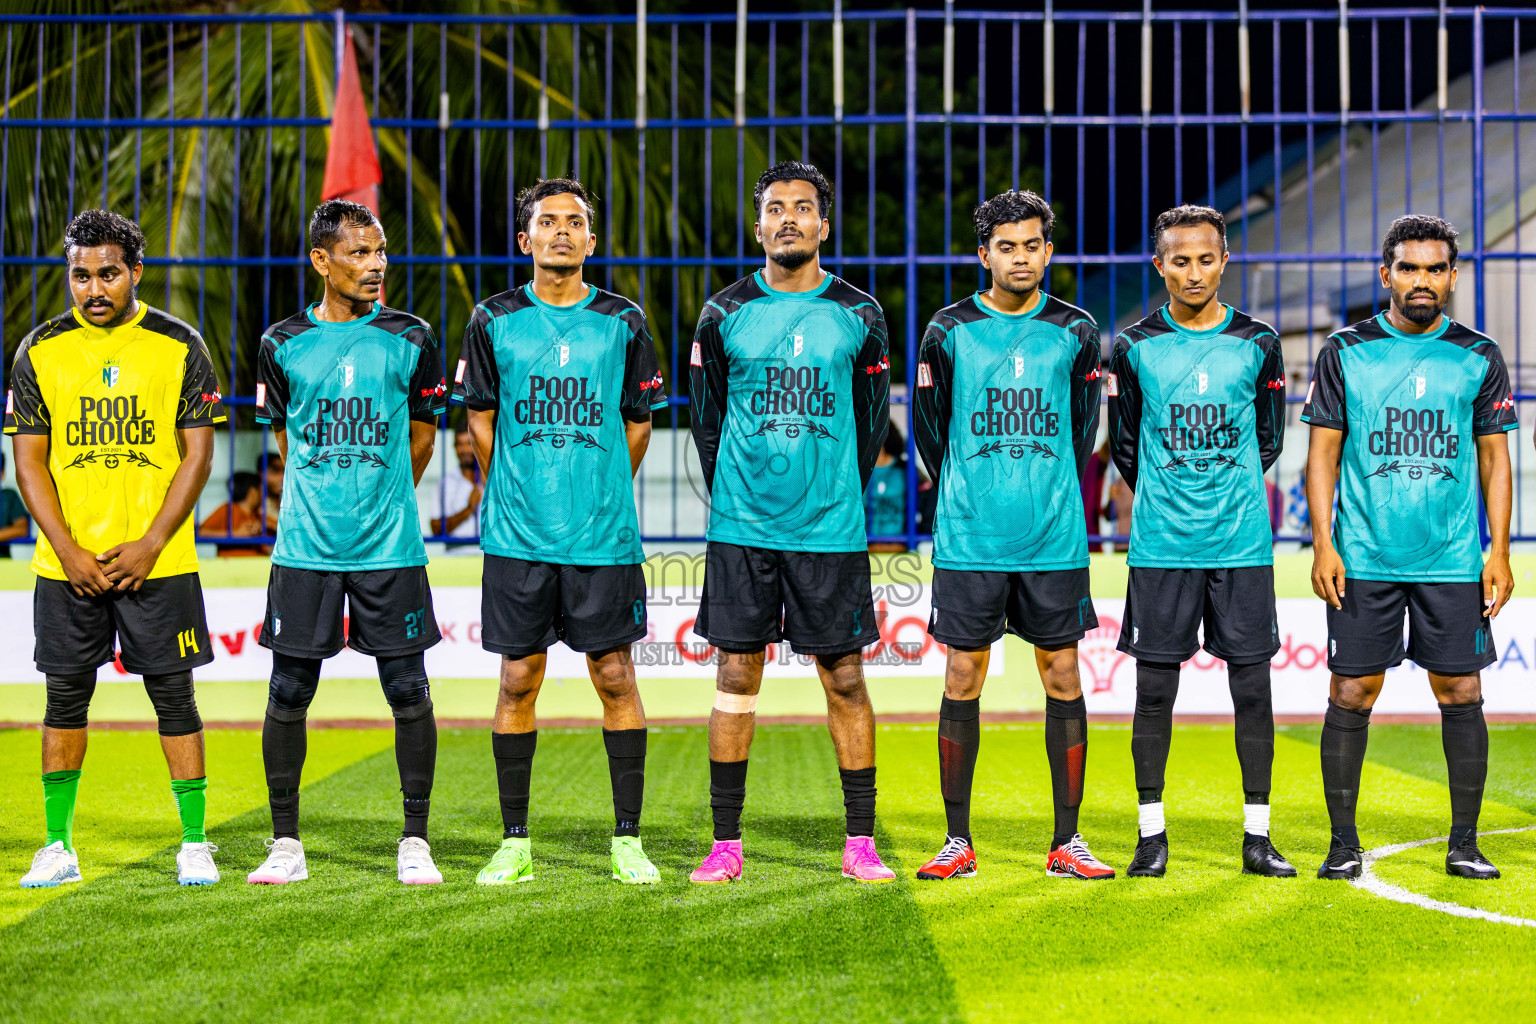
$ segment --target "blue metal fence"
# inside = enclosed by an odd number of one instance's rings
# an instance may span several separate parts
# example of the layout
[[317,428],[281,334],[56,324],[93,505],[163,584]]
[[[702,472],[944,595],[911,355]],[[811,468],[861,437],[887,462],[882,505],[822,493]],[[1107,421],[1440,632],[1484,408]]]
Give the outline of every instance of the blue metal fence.
[[[526,276],[511,214],[514,191],[538,177],[575,170],[600,194],[597,276],[647,308],[671,390],[666,477],[641,477],[646,540],[698,540],[698,502],[687,472],[684,351],[702,298],[762,262],[749,240],[750,182],[764,165],[794,155],[820,164],[836,184],[830,267],[880,298],[891,324],[894,403],[906,404],[925,317],[982,281],[967,221],[977,199],[1010,186],[1041,189],[1059,211],[1052,289],[1095,313],[1105,335],[1160,303],[1147,230],[1162,207],[1200,201],[1231,211],[1232,269],[1223,295],[1280,326],[1298,404],[1320,338],[1382,303],[1370,284],[1384,223],[1404,211],[1441,212],[1461,226],[1472,295],[1454,310],[1504,343],[1523,416],[1529,401],[1522,313],[1525,189],[1536,184],[1520,162],[1525,126],[1536,117],[1523,99],[1521,28],[1536,9],[1451,7],[1246,11],[1055,12],[1048,1],[1043,11],[983,12],[952,9],[781,14],[557,15],[4,15],[4,105],[0,130],[0,295],[7,355],[30,327],[66,302],[56,241],[76,209],[98,203],[134,213],[150,239],[144,295],[198,325],[225,369],[231,472],[254,397],[254,351],[263,325],[294,312],[314,290],[301,229],[318,196],[342,33],[353,36],[387,178],[380,198],[392,243],[389,301],[424,315],[438,328],[450,366],[472,302]],[[906,532],[890,540],[919,543],[919,476],[908,433]],[[1282,492],[1293,488],[1294,462],[1273,471]],[[1517,539],[1528,539],[1522,491],[1517,486]]]

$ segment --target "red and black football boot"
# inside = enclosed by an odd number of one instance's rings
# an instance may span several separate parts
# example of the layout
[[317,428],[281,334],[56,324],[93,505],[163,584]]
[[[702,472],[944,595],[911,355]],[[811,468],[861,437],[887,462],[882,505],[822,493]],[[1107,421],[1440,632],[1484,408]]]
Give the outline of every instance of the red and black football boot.
[[958,837],[946,836],[946,840],[940,851],[918,870],[916,877],[923,880],[943,880],[958,877],[973,877],[977,872],[977,857],[968,839]]

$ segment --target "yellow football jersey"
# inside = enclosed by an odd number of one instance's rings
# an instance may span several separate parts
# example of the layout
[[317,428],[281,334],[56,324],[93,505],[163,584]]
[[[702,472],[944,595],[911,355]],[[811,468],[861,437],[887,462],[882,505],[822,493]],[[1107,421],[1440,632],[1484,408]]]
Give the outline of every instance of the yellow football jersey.
[[[7,434],[49,434],[49,464],[65,520],[76,542],[95,554],[143,536],[161,507],[183,456],[176,430],[222,423],[227,420],[215,371],[203,338],[189,325],[141,302],[133,319],[113,329],[96,328],[72,309],[40,325],[21,342],[14,358],[3,427]],[[198,571],[191,515],[178,528],[159,557],[150,579]],[[37,575],[58,580],[67,579],[48,539],[39,533],[32,569]]]

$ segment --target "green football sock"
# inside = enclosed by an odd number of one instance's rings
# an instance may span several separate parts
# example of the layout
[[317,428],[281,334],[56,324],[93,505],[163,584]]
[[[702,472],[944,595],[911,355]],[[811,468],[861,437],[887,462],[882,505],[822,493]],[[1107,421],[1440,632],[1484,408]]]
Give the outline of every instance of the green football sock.
[[44,804],[47,832],[46,845],[61,841],[66,849],[72,849],[72,828],[81,771],[77,769],[46,773],[41,776],[44,792]]
[[205,820],[207,779],[205,777],[191,780],[172,780],[171,787],[177,803],[183,831],[182,843],[200,843],[206,841]]

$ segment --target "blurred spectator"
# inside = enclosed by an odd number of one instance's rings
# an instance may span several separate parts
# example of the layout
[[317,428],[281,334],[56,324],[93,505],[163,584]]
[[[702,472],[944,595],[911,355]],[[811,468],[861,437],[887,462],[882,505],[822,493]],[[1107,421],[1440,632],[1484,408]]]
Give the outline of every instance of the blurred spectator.
[[[1131,529],[1131,521],[1133,512],[1134,494],[1132,489],[1116,469],[1110,475],[1109,495],[1110,499],[1104,510],[1104,517],[1112,523],[1112,533],[1117,536],[1129,537]],[[1121,541],[1113,545],[1116,552],[1129,552],[1129,542]]]
[[[868,537],[899,536],[906,533],[907,460],[905,439],[897,425],[892,421],[865,492],[866,524]],[[870,542],[869,551],[880,553],[898,552],[908,550],[905,541]]]
[[280,506],[283,487],[285,463],[282,455],[274,450],[268,450],[258,462],[256,471],[265,477],[266,496],[264,509],[266,532],[275,536],[278,528]]
[[[434,535],[447,534],[452,537],[475,538],[479,536],[479,510],[483,495],[483,485],[474,452],[471,435],[466,428],[455,432],[455,451],[459,472],[444,474],[441,492],[433,486],[430,496],[425,499],[426,507],[435,511],[452,510],[444,520],[440,515],[430,518],[430,532]],[[473,552],[473,546],[465,545],[469,550]]]
[[1081,487],[1087,533],[1090,537],[1102,535],[1101,512],[1104,502],[1104,490],[1111,460],[1109,440],[1107,440],[1088,459],[1081,481]]
[[1285,499],[1282,491],[1266,477],[1265,482],[1266,493],[1269,509],[1269,516],[1273,532],[1277,534],[1281,532],[1284,524]]
[[[199,526],[200,540],[216,540],[219,536],[254,537],[261,536],[264,518],[261,512],[261,479],[253,472],[235,472],[230,479],[230,500],[213,511]],[[270,554],[271,548],[265,545],[218,544],[217,552],[218,557],[251,557]]]
[[[7,487],[0,490],[0,558],[11,559],[10,541],[27,539],[30,526],[29,515],[18,491]],[[6,468],[5,456],[0,452],[0,482],[3,482]]]

